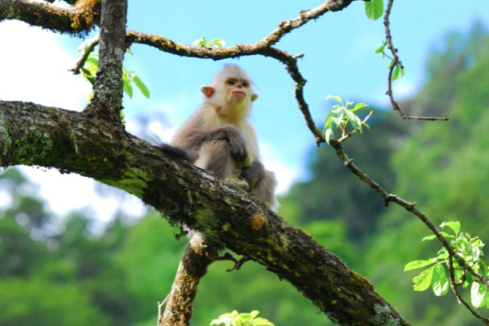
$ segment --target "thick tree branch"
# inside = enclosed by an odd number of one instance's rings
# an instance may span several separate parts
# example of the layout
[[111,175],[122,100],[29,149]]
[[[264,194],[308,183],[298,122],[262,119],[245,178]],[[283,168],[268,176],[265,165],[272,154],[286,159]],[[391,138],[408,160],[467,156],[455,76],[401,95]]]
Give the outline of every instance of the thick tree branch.
[[126,22],[127,0],[102,0],[101,28],[100,35],[99,68],[96,75],[96,83],[94,89],[94,97],[86,110],[89,114],[102,115],[114,122],[115,126],[122,127],[120,113],[122,109],[123,81],[122,80],[123,60],[125,49],[125,37],[126,33],[125,28]]
[[[377,320],[394,320],[400,325],[409,325],[388,303],[375,292],[373,286],[363,277],[347,268],[343,262],[312,239],[310,235],[292,227],[271,211],[264,207],[247,194],[219,180],[184,161],[180,162],[168,158],[155,147],[127,133],[113,135],[111,123],[101,120],[95,123],[84,114],[22,102],[0,102],[0,166],[4,167],[21,164],[54,167],[65,173],[74,172],[122,189],[139,197],[146,203],[161,211],[171,224],[185,224],[190,228],[199,230],[214,240],[237,253],[260,263],[280,278],[288,281],[309,299],[332,320],[340,325],[368,325]],[[259,230],[250,226],[258,219],[265,222]]]
[[193,308],[192,304],[195,298],[200,280],[207,272],[207,268],[213,262],[207,257],[206,253],[211,244],[207,238],[200,233],[196,233],[192,238],[190,242],[187,246],[183,257],[181,261],[170,293],[166,300],[166,308],[164,313],[158,322],[158,326],[186,326],[190,325],[190,321],[192,314]]
[[13,19],[23,21],[32,26],[36,26],[63,33],[77,34],[89,32],[97,22],[99,18],[99,7],[101,0],[89,0],[79,1],[79,5],[69,9],[59,7],[54,5],[28,0],[0,0],[0,21]]

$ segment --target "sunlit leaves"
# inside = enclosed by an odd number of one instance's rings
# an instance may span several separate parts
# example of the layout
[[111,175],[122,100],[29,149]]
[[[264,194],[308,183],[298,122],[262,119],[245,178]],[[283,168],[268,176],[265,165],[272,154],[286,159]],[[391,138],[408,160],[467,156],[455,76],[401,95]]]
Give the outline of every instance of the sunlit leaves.
[[[447,249],[443,247],[438,252],[436,257],[425,260],[418,260],[410,262],[406,265],[404,270],[407,271],[430,266],[413,279],[414,287],[414,291],[423,291],[431,287],[435,295],[442,296],[449,292],[450,286],[449,269],[450,271],[449,254]],[[461,232],[461,223],[457,221],[443,222],[440,227],[452,229],[452,234],[441,232],[445,238],[453,239],[449,242],[456,254],[464,260],[475,271],[486,277],[488,276],[488,270],[487,265],[481,258],[484,254],[482,250],[484,243],[477,237],[473,237],[467,233]],[[471,287],[471,301],[473,306],[477,308],[482,306],[489,305],[489,298],[487,286],[479,281],[479,279],[464,268],[453,257],[452,261],[453,267],[453,278],[455,283],[461,285],[465,288]],[[423,237],[423,241],[435,239],[435,235]]]
[[[137,75],[133,71],[128,71],[123,67],[122,77],[123,83],[123,90],[131,99],[133,95],[133,90],[132,83],[134,83],[139,91],[147,98],[150,98],[150,93],[147,87]],[[98,70],[99,64],[98,57],[98,53],[90,53],[83,66],[80,70],[81,70],[83,77],[87,80],[94,86],[96,81],[95,76]],[[87,101],[90,102],[93,96],[93,92],[91,92]],[[126,52],[132,55],[132,53],[128,48]],[[83,49],[85,47],[81,46],[79,48]]]
[[202,38],[195,40],[193,44],[194,46],[205,47],[217,47],[221,48],[225,46],[226,44],[226,42],[224,40],[220,39],[214,39],[210,41],[206,41],[208,40],[204,37],[200,37]]
[[442,264],[438,264],[433,267],[432,288],[433,291],[436,296],[442,296],[448,293],[449,287],[449,281],[446,275],[446,273],[445,269]]
[[224,324],[224,326],[276,326],[266,319],[262,318],[256,318],[260,311],[255,310],[250,313],[238,313],[236,310],[231,313],[227,313],[222,315],[217,319],[213,320],[210,325],[220,325]]
[[461,229],[461,226],[460,222],[456,221],[451,221],[447,222],[443,222],[440,226],[442,228],[444,228],[446,226],[450,228],[455,232],[455,236],[457,236]]
[[388,43],[386,40],[380,47],[375,50],[375,53],[381,53],[383,57],[386,57],[391,59],[391,61],[388,67],[390,69],[394,66],[391,78],[392,82],[393,81],[402,77],[405,75],[405,70],[403,66],[401,61],[395,60],[390,56],[386,53],[386,48],[388,47]]
[[413,278],[414,286],[414,290],[417,291],[423,291],[427,289],[431,284],[432,279],[433,275],[433,271],[434,267],[431,267],[423,271],[417,276]]
[[409,263],[405,266],[404,271],[412,270],[424,267],[430,265],[431,265],[436,262],[436,258],[431,258],[433,259],[425,260],[419,260],[413,261]]
[[372,0],[368,1],[365,1],[365,10],[366,14],[369,19],[376,20],[381,17],[382,17],[384,8],[383,0]]
[[331,138],[335,137],[334,136],[334,131],[333,130],[335,127],[340,129],[342,133],[342,137],[346,135],[347,130],[349,123],[353,131],[359,130],[358,131],[362,132],[362,125],[368,126],[367,124],[363,124],[361,119],[354,113],[360,109],[367,106],[367,105],[363,103],[359,103],[354,106],[352,105],[355,103],[347,101],[346,105],[344,105],[341,98],[337,96],[328,95],[327,99],[331,98],[335,100],[340,103],[333,106],[333,108],[329,112],[323,127],[323,133],[326,141],[329,145]]

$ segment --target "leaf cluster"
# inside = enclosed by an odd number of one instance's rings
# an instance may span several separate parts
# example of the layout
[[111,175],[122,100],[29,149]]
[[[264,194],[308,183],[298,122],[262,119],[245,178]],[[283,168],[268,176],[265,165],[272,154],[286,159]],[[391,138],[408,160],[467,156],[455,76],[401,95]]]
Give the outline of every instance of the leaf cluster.
[[[447,274],[446,267],[450,272],[450,261],[449,254],[446,248],[442,248],[438,252],[436,257],[425,260],[418,260],[408,263],[405,267],[405,271],[431,266],[423,271],[417,276],[413,278],[414,286],[414,291],[425,291],[431,286],[433,291],[436,296],[443,296],[448,292],[450,285],[450,280]],[[484,244],[479,237],[472,237],[467,233],[461,232],[461,224],[457,221],[443,222],[440,227],[442,228],[446,227],[450,228],[453,234],[442,232],[442,235],[446,238],[451,239],[450,243],[457,255],[463,259],[477,272],[486,277],[488,276],[488,269],[487,265],[481,258],[484,254],[482,250]],[[470,273],[469,273],[456,261],[452,259],[455,285],[463,285],[463,288],[471,287],[471,299],[472,305],[476,308],[484,306],[489,307],[489,298],[487,286],[483,284]],[[433,235],[423,238],[423,241],[428,240],[432,240],[437,237]]]
[[255,310],[250,313],[239,313],[235,310],[231,313],[227,313],[222,315],[217,319],[213,320],[210,325],[219,325],[223,324],[226,326],[273,326],[275,325],[266,319],[260,317],[256,318],[260,311]]
[[351,126],[354,131],[358,130],[362,133],[362,126],[363,124],[369,128],[367,124],[363,123],[361,119],[354,113],[360,109],[367,106],[367,105],[363,103],[359,103],[352,107],[351,106],[355,103],[347,101],[346,106],[342,101],[340,97],[336,96],[328,95],[327,99],[332,98],[341,103],[334,105],[332,110],[330,110],[327,117],[323,127],[323,132],[326,141],[329,145],[331,139],[334,135],[333,128],[335,127],[340,129],[342,133],[341,137],[344,137],[346,135],[348,128],[348,124],[351,124]]
[[200,39],[195,40],[193,44],[194,46],[203,47],[217,47],[221,48],[225,46],[226,44],[226,42],[224,40],[220,39],[215,39],[208,41],[207,40],[205,37],[201,37]]
[[[150,98],[150,93],[148,88],[136,74],[132,71],[128,71],[127,69],[123,68],[122,75],[123,85],[123,89],[126,94],[132,99],[133,93],[133,88],[132,83],[134,83],[139,90],[146,98]],[[82,76],[94,86],[95,86],[96,79],[95,76],[98,70],[99,66],[98,53],[90,53],[82,68],[81,67]],[[78,52],[85,48],[85,44],[83,42],[78,49]],[[93,97],[93,90],[92,90],[87,101],[90,102]],[[126,51],[126,53],[133,55],[129,48]]]

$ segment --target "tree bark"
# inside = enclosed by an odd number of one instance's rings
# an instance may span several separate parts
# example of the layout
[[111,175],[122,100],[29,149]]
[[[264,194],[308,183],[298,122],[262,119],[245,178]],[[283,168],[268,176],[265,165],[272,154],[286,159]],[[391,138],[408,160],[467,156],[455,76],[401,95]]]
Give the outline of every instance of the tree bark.
[[165,312],[158,322],[158,326],[186,326],[190,325],[190,320],[192,315],[193,309],[192,305],[197,293],[198,287],[200,280],[207,272],[208,266],[213,262],[205,255],[208,249],[209,243],[201,233],[196,233],[191,239],[190,243],[186,247],[184,255],[179,265],[175,279],[170,293],[167,299]]

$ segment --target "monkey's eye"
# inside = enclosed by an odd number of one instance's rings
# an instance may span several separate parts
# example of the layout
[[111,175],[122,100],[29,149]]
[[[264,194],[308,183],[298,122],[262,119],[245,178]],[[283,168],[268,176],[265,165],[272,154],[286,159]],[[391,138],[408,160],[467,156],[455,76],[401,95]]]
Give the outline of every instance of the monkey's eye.
[[248,87],[249,85],[249,83],[245,82],[243,82],[242,85],[244,87]]
[[234,85],[235,83],[235,81],[231,79],[227,81],[227,84],[230,85]]

